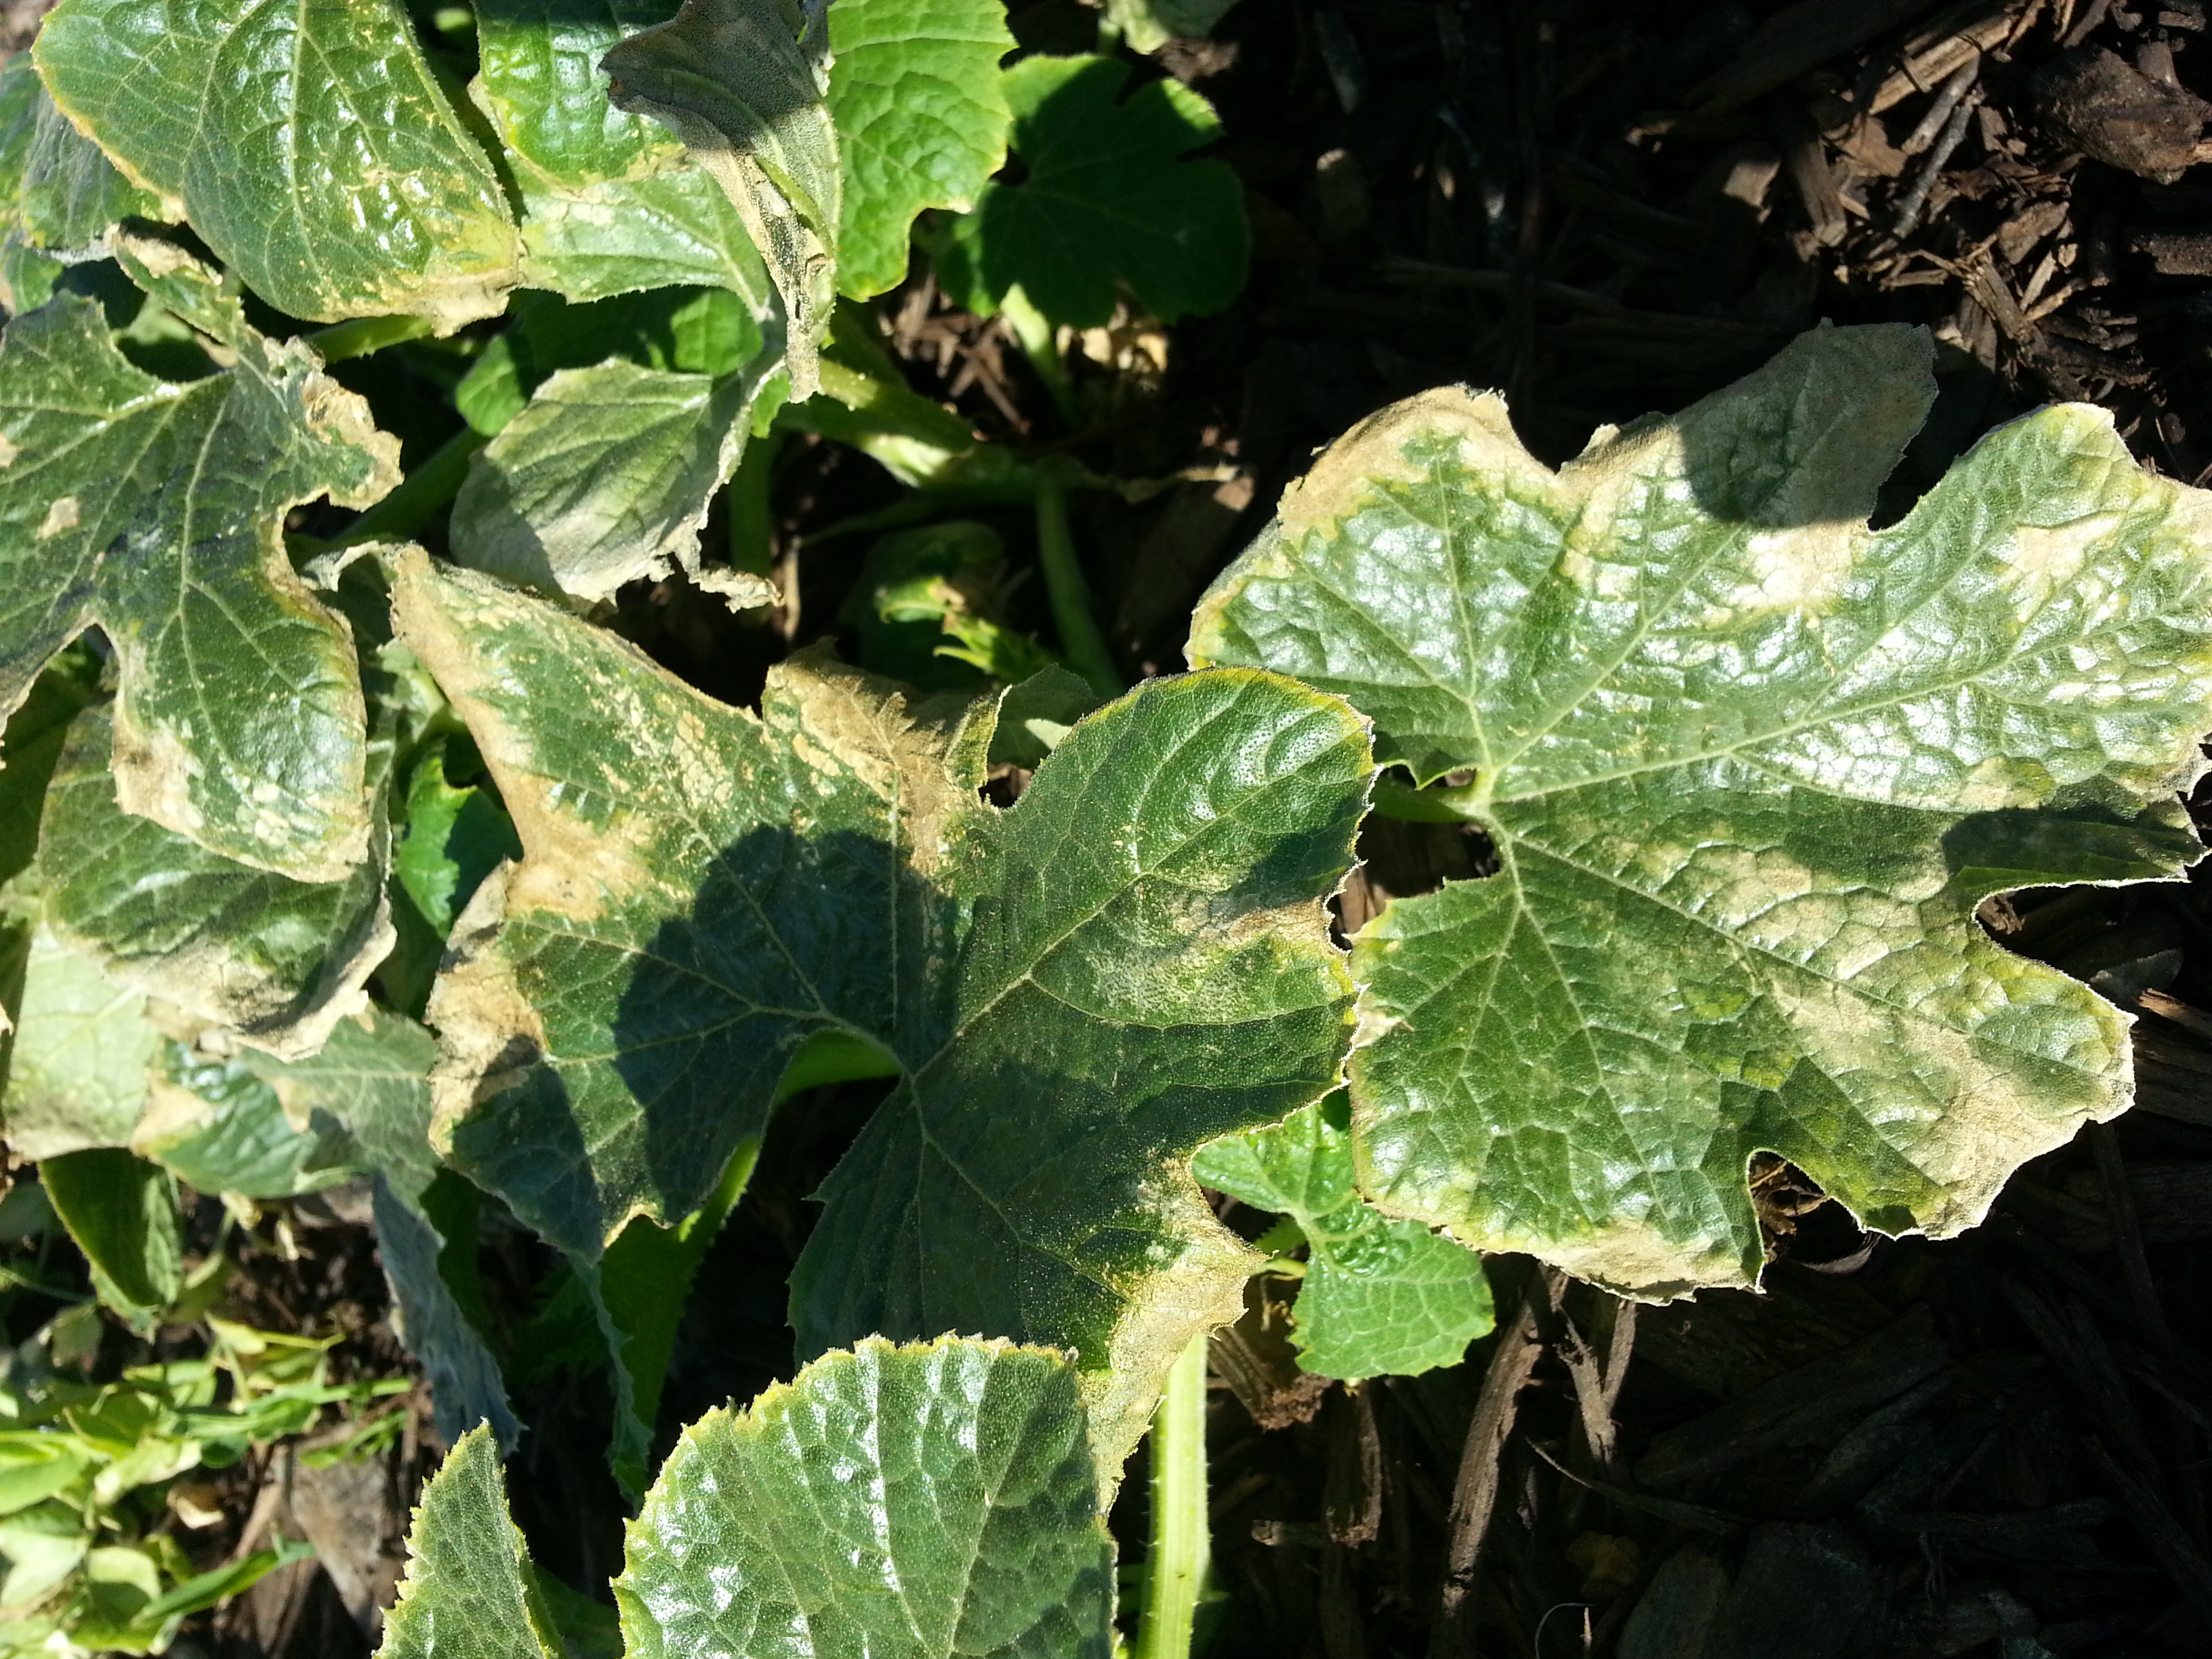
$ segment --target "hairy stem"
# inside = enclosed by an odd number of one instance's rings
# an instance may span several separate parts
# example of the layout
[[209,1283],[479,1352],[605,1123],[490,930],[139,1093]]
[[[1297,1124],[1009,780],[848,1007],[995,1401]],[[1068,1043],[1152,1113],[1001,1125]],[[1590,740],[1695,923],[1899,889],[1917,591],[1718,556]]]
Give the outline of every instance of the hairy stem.
[[326,364],[365,356],[400,343],[428,337],[434,330],[429,319],[414,315],[388,315],[352,319],[309,333],[305,338]]
[[1062,419],[1072,429],[1079,426],[1072,386],[1066,378],[1052,322],[1030,301],[1018,284],[1008,289],[1000,304],[1000,311],[1020,347],[1048,392]]
[[1114,697],[1126,689],[1093,615],[1087,586],[1075,553],[1064,484],[1048,475],[1038,477],[1035,499],[1039,555],[1059,641],[1070,665],[1103,697]]
[[1202,1334],[1182,1352],[1171,1370],[1151,1430],[1152,1539],[1146,1567],[1143,1613],[1132,1659],[1189,1659],[1195,1611],[1207,1577],[1210,1557],[1206,1415],[1208,1338]]

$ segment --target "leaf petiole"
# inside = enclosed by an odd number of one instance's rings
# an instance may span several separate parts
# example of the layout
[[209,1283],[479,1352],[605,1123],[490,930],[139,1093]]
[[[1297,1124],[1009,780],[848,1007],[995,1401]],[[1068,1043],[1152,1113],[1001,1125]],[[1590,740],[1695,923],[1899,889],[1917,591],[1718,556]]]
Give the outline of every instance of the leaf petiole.
[[1188,1346],[1171,1370],[1152,1429],[1152,1539],[1146,1566],[1143,1614],[1132,1659],[1190,1659],[1195,1611],[1205,1589],[1210,1560],[1206,1418],[1208,1337],[1202,1334]]
[[472,457],[489,441],[485,434],[465,428],[450,438],[404,479],[398,487],[368,509],[330,544],[333,548],[353,546],[371,541],[409,539],[452,502],[465,480]]
[[1076,556],[1069,520],[1065,485],[1057,478],[1042,471],[1036,483],[1035,505],[1039,555],[1059,641],[1068,662],[1103,698],[1117,697],[1126,688],[1092,614],[1088,587]]

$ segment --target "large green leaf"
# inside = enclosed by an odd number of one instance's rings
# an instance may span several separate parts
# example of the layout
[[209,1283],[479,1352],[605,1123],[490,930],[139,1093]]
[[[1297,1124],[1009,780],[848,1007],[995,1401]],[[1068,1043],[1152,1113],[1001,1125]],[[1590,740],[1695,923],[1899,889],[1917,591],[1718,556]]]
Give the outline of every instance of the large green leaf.
[[648,118],[617,109],[607,99],[599,73],[599,58],[628,33],[666,21],[672,9],[664,0],[599,0],[586,5],[553,0],[492,0],[477,11],[481,72],[472,89],[506,145],[525,210],[521,229],[525,283],[583,300],[678,283],[714,284],[734,289],[761,307],[769,293],[767,276],[732,202],[708,173],[688,165],[682,147]]
[[115,349],[96,305],[69,295],[9,324],[0,347],[0,709],[21,704],[41,666],[79,631],[96,623],[114,645],[121,681],[115,715],[116,783],[122,805],[228,857],[305,880],[337,880],[364,859],[370,838],[362,693],[348,631],[293,573],[281,540],[285,510],[325,493],[347,505],[367,505],[395,482],[397,444],[373,428],[364,404],[321,375],[307,349],[240,335],[234,368],[184,386],[167,385],[136,369]]
[[[626,1569],[615,1583],[628,1652],[640,1659],[690,1654],[758,1659],[864,1654],[881,1659],[1105,1659],[1112,1646],[1114,1547],[1098,1516],[1098,1490],[1075,1375],[1060,1355],[998,1343],[948,1340],[908,1348],[873,1340],[820,1359],[741,1412],[717,1411],[686,1430],[628,1535]],[[410,1536],[410,1563],[380,1651],[383,1659],[562,1659],[559,1588],[540,1574],[507,1514],[496,1456],[487,1436],[464,1439],[426,1489]]]
[[56,102],[139,186],[157,195],[264,299],[293,316],[329,321],[362,313],[420,313],[447,329],[500,311],[516,277],[516,234],[495,171],[434,82],[405,11],[390,0],[322,0],[261,5],[247,0],[65,0],[46,18],[33,49],[40,71]]
[[[715,493],[736,469],[748,432],[748,416],[763,374],[777,362],[763,357],[747,372],[721,377],[649,368],[617,357],[595,367],[558,370],[476,458],[453,509],[451,532],[456,558],[521,585],[591,601],[608,599],[628,580],[665,576],[678,565],[700,574],[699,534]],[[738,605],[772,603],[775,590],[763,580],[738,577],[730,599]]]
[[1990,434],[1900,523],[1869,532],[1864,516],[1932,395],[1925,336],[1900,327],[1820,331],[1681,416],[1605,434],[1556,475],[1520,448],[1498,398],[1437,391],[1379,414],[1331,449],[1199,608],[1192,660],[1262,663],[1346,695],[1376,721],[1379,752],[1425,781],[1464,767],[1473,784],[1432,794],[1426,810],[1462,811],[1492,836],[1498,874],[1393,904],[1357,940],[1354,973],[1366,988],[1352,1079],[1362,1183],[1379,1204],[1486,1249],[1528,1250],[1609,1285],[1648,1297],[1751,1279],[1762,1256],[1744,1171],[1759,1149],[1792,1158],[1875,1228],[1950,1234],[1978,1221],[2014,1165],[2125,1107],[2132,1093],[2124,1017],[2076,982],[1993,945],[1972,919],[1984,895],[2029,884],[2166,876],[2200,851],[2175,801],[2212,717],[2212,497],[2144,474],[2094,409],[2049,408]]
[[1409,1375],[1459,1362],[1471,1340],[1489,1332],[1493,1323],[1492,1299],[1479,1255],[1413,1222],[1389,1220],[1360,1199],[1356,1186],[1352,1148],[1340,1096],[1332,1096],[1276,1126],[1223,1139],[1200,1150],[1192,1167],[1201,1183],[1293,1220],[1310,1249],[1294,1309],[1295,1340],[1300,1368],[1321,1375],[1353,1380],[1384,1375]]
[[838,290],[857,299],[896,287],[908,274],[909,230],[917,214],[927,208],[968,210],[1005,161],[1011,115],[997,63],[1013,46],[1001,0],[835,0],[828,13],[832,58],[827,97],[838,138],[843,179],[842,211],[836,250]]
[[760,1133],[789,1062],[826,1041],[851,1075],[902,1067],[906,1079],[836,1177],[794,1301],[810,1351],[865,1335],[981,1332],[1077,1348],[1113,1455],[1133,1442],[1164,1369],[1199,1329],[1232,1316],[1250,1256],[1211,1218],[1183,1166],[1200,1141],[1279,1118],[1332,1085],[1347,1036],[1349,988],[1319,904],[1345,869],[1369,774],[1364,730],[1342,704],[1266,674],[1205,675],[1152,684],[1074,728],[1003,815],[979,800],[994,705],[908,702],[896,689],[812,655],[773,671],[758,718],[714,702],[568,614],[477,576],[411,560],[396,588],[403,633],[465,716],[520,832],[526,858],[488,881],[461,919],[429,1013],[447,1047],[439,1115],[453,1157],[552,1240],[588,1257],[637,1212],[675,1222],[702,1203],[743,1142]]
[[276,1091],[242,1058],[217,1058],[171,1041],[152,1079],[146,1112],[131,1133],[131,1146],[201,1192],[261,1199],[288,1197],[342,1183],[362,1173],[354,1142],[328,1113],[313,1112],[295,1123]]
[[337,1019],[365,1006],[365,982],[394,942],[386,887],[388,841],[381,803],[392,747],[388,732],[371,742],[367,770],[373,822],[368,857],[339,881],[306,883],[227,859],[116,805],[110,710],[102,706],[80,715],[50,784],[40,844],[46,919],[59,939],[95,959],[115,983],[152,995],[279,1054],[296,1057],[319,1048]]
[[817,349],[830,322],[836,289],[837,235],[842,210],[842,177],[836,132],[826,104],[825,31],[817,5],[810,19],[796,0],[686,0],[673,19],[620,41],[603,58],[617,108],[660,120],[682,140],[695,162],[724,190],[763,257],[784,307],[792,396],[804,399],[817,389]]
[[1225,162],[1181,159],[1218,137],[1218,122],[1204,97],[1172,80],[1151,81],[1123,97],[1129,68],[1114,58],[1033,57],[1018,62],[1003,77],[1013,115],[1012,147],[1026,169],[1019,182],[994,181],[983,191],[974,212],[956,221],[938,265],[951,293],[975,309],[989,312],[1016,286],[1050,320],[1079,327],[1108,323],[1121,285],[1163,321],[1220,310],[1235,298],[1244,283],[1249,246],[1240,184]]
[[33,247],[80,253],[99,245],[125,216],[159,216],[160,203],[118,174],[97,146],[64,118],[46,91],[28,53],[18,53],[0,65],[0,226]]

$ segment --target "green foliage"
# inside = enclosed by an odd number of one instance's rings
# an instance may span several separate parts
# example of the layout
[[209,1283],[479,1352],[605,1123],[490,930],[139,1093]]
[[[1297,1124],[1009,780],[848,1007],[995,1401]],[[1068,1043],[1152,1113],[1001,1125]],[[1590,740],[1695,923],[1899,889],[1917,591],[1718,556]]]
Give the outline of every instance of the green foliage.
[[516,278],[516,235],[495,170],[433,77],[404,10],[389,0],[255,6],[232,0],[66,0],[46,20],[33,52],[48,92],[136,185],[158,198],[161,217],[188,221],[207,246],[270,304],[295,316],[324,321],[394,312],[419,313],[447,329],[499,311]]
[[[479,890],[428,1012],[447,1046],[447,1148],[461,1166],[565,1249],[588,1259],[636,1212],[676,1223],[706,1200],[743,1141],[761,1133],[787,1066],[813,1041],[837,1039],[866,1075],[898,1068],[904,1083],[822,1193],[827,1207],[794,1284],[794,1321],[810,1352],[866,1334],[986,1328],[1078,1349],[1108,1448],[1133,1443],[1164,1368],[1202,1326],[1233,1308],[1247,1257],[1205,1212],[1194,1185],[1158,1176],[1212,1135],[1271,1121],[1332,1086],[1347,1036],[1348,990],[1318,902],[1343,872],[1366,785],[1365,738],[1342,706],[1268,676],[1207,675],[1152,684],[1077,726],[1006,815],[977,801],[996,700],[921,704],[815,655],[774,670],[758,719],[714,702],[562,611],[414,557],[397,589],[403,636],[454,696],[516,818],[526,857]],[[1022,1142],[992,1135],[991,1122],[1048,1085],[1057,1109]]]
[[61,114],[40,82],[29,54],[18,52],[0,67],[0,231],[28,247],[70,252],[87,252],[104,241],[125,218],[155,216],[161,212],[157,199],[124,179],[98,148]]
[[1015,287],[1051,322],[1084,327],[1107,324],[1121,289],[1163,321],[1220,310],[1243,286],[1249,241],[1238,180],[1224,162],[1181,159],[1218,137],[1218,122],[1204,98],[1173,80],[1152,80],[1125,96],[1127,65],[1109,58],[1032,57],[1007,70],[1004,83],[1014,118],[1012,146],[1027,170],[1020,184],[994,181],[984,189],[974,212],[956,221],[938,254],[938,269],[948,291],[976,312],[992,313]]
[[[877,1340],[816,1360],[789,1386],[772,1389],[743,1413],[715,1412],[685,1431],[627,1534],[625,1569],[614,1583],[625,1649],[632,1655],[864,1653],[895,1659],[1105,1659],[1110,1650],[1114,1548],[1103,1526],[1076,1376],[1057,1354],[1003,1344],[950,1339],[905,1348]],[[507,1511],[501,1478],[486,1437],[465,1438],[427,1489],[410,1538],[410,1563],[380,1651],[381,1659],[564,1659],[576,1632],[562,1627],[573,1595],[537,1567]]]
[[1354,1380],[1384,1375],[1410,1375],[1459,1361],[1470,1340],[1487,1333],[1493,1323],[1491,1295],[1477,1255],[1415,1222],[1390,1220],[1359,1199],[1344,1099],[1340,1093],[1293,1115],[1281,1125],[1218,1140],[1200,1150],[1192,1169],[1201,1183],[1288,1218],[1310,1252],[1303,1267],[1294,1317],[1298,1364],[1310,1372]]
[[1362,1182],[1379,1204],[1486,1249],[1527,1249],[1620,1290],[1652,1297],[1753,1279],[1762,1254],[1744,1177],[1753,1152],[1783,1153],[1875,1228],[1949,1234],[1978,1221],[2012,1168],[2129,1103],[2125,1018],[2081,985],[1990,942],[1972,919],[1984,896],[2010,886],[2170,875],[2199,851],[2172,795],[2201,769],[2197,738],[2212,719],[2212,504],[2140,470],[2094,410],[2050,409],[1990,434],[1899,524],[1869,533],[1864,516],[1932,395],[1924,335],[1881,327],[1810,334],[1754,375],[1671,419],[1605,434],[1556,476],[1521,450],[1497,398],[1434,392],[1376,416],[1330,451],[1199,608],[1192,659],[1263,664],[1346,695],[1376,722],[1378,752],[1425,781],[1470,767],[1475,781],[1428,803],[1480,823],[1497,849],[1498,876],[1392,903],[1355,941],[1364,1041],[1351,1072]]

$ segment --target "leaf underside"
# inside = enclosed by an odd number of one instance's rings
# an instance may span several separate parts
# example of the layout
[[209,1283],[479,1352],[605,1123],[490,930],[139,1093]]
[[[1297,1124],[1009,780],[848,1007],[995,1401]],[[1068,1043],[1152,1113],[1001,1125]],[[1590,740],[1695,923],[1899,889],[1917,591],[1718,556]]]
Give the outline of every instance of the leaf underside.
[[1343,873],[1368,777],[1364,731],[1341,704],[1267,675],[1206,675],[1152,684],[1074,728],[1008,813],[978,800],[994,705],[948,700],[911,707],[896,689],[813,655],[774,671],[757,718],[714,702],[562,611],[416,558],[397,586],[403,633],[464,714],[521,835],[526,859],[486,884],[459,921],[429,1015],[445,1039],[440,1129],[457,1161],[563,1249],[590,1256],[635,1212],[678,1221],[703,1201],[740,1143],[760,1134],[788,1062],[811,1042],[887,1057],[904,1079],[823,1194],[827,1209],[793,1286],[802,1352],[877,1334],[919,1337],[957,1328],[1077,1349],[1106,1456],[1133,1444],[1164,1369],[1199,1329],[1231,1316],[1250,1257],[1206,1212],[1184,1166],[1200,1141],[1280,1118],[1331,1087],[1348,1034],[1349,990],[1319,902]]
[[1972,920],[1983,896],[2025,884],[2165,877],[2199,853],[2173,795],[2195,775],[2212,668],[2211,497],[2142,473],[2094,410],[2049,408],[1988,435],[1901,523],[1869,533],[1865,515],[1932,395],[1925,337],[1899,327],[1818,331],[1745,380],[1672,419],[1606,433],[1556,475],[1521,449],[1496,397],[1432,392],[1376,416],[1329,451],[1198,610],[1191,660],[1264,665],[1346,696],[1376,722],[1378,755],[1427,780],[1471,769],[1467,811],[1494,842],[1498,873],[1394,903],[1355,940],[1354,975],[1366,988],[1351,1079],[1362,1186],[1378,1204],[1482,1249],[1528,1250],[1624,1291],[1652,1297],[1753,1279],[1762,1259],[1745,1166],[1762,1149],[1793,1159],[1875,1228],[1950,1235],[1979,1219],[2010,1170],[2131,1098],[2124,1016],[2062,974],[1996,947]]

